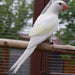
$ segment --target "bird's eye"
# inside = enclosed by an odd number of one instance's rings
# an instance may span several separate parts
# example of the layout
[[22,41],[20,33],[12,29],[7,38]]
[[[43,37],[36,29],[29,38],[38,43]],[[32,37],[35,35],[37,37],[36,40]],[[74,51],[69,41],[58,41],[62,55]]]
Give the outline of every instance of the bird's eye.
[[62,5],[62,3],[59,3],[59,5]]

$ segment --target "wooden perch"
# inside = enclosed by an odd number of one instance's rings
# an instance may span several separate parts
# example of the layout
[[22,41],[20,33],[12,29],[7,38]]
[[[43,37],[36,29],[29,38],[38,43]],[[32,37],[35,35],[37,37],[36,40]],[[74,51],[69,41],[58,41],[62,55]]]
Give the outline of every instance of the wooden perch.
[[[37,48],[36,49],[36,50],[41,51],[48,51],[60,53],[71,54],[75,54],[75,46],[67,45],[51,45],[47,43],[41,43],[43,44],[39,44]],[[7,48],[20,49],[25,49],[27,47],[28,43],[28,41],[22,41],[18,40],[4,39],[0,39],[0,47],[3,48]]]

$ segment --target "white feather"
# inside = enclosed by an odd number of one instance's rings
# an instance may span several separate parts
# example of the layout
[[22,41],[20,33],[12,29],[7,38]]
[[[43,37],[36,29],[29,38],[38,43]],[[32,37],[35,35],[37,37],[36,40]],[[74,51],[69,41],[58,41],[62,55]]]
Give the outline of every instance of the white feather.
[[[58,7],[56,10],[56,5],[57,5],[59,1],[55,2],[57,1],[55,1],[54,5],[53,3],[51,7],[49,7],[45,13],[40,15],[37,19],[34,25],[34,26],[31,31],[29,35],[31,36],[31,38],[27,48],[21,56],[11,68],[10,70],[13,70],[14,69],[13,73],[16,73],[20,67],[26,60],[33,52],[37,46],[39,44],[45,40],[50,36],[51,36],[54,31],[56,31],[57,28],[59,23],[58,22],[58,15],[59,11],[57,11]],[[65,2],[61,1],[60,2],[64,3]]]
[[[21,56],[11,68],[10,70],[13,70],[14,69],[13,73],[16,73],[20,67],[26,60],[33,52],[39,43],[44,42],[42,41],[46,39],[52,34],[47,34],[49,35],[43,35],[32,37],[29,43],[27,48]],[[37,40],[38,39],[40,40]]]
[[18,59],[17,65],[16,65],[14,70],[13,73],[16,73],[20,67],[26,60],[33,52],[35,50],[36,46],[33,47],[25,50],[25,51],[21,57],[19,61]]
[[[58,15],[54,14],[48,15],[50,14],[43,14],[39,16],[32,29],[30,33],[29,32],[29,36],[43,35],[46,34],[50,33],[56,26],[57,24],[58,26]],[[42,20],[42,18],[43,18],[43,19]]]

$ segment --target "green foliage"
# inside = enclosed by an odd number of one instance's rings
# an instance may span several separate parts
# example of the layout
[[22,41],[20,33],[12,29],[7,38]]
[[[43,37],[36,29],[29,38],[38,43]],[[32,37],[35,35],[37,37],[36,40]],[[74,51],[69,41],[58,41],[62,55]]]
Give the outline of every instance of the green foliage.
[[32,19],[33,13],[32,9],[33,11],[33,0],[31,4],[27,4],[25,0],[0,0],[0,3],[3,3],[1,4],[0,5],[0,38],[6,38],[15,39],[19,39],[18,35],[18,31],[20,31],[23,27],[24,25],[28,25],[28,22],[27,22],[31,17]]
[[62,24],[66,22],[65,27],[66,28],[63,28],[58,31],[57,30],[56,36],[57,36],[62,40],[63,44],[68,44],[75,45],[75,8],[74,10],[75,4],[75,0],[72,0],[72,3],[71,0],[68,0],[67,6],[68,4],[68,10],[64,12],[63,11],[60,15],[61,22],[59,23]]

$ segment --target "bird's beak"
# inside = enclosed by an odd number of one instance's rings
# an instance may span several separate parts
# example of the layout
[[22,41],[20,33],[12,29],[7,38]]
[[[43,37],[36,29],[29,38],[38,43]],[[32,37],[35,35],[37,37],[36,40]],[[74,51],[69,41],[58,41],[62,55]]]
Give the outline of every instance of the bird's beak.
[[67,5],[65,5],[67,4],[63,5],[63,11],[66,10],[67,10]]

